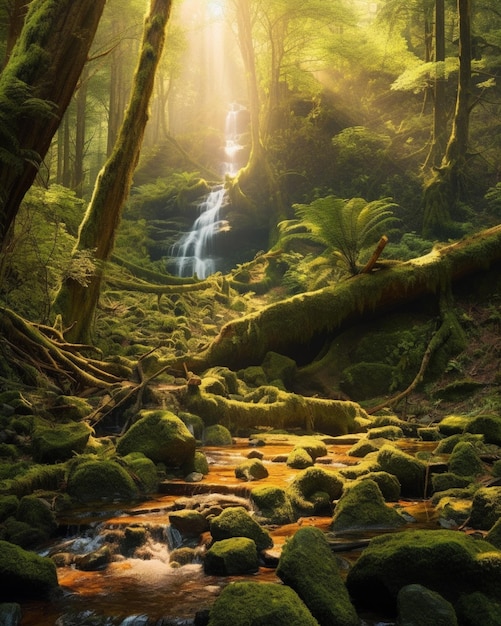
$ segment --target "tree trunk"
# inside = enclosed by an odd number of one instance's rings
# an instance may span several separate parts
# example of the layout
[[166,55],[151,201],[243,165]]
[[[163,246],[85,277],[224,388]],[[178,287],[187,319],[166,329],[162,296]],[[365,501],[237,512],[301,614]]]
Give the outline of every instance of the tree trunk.
[[86,285],[70,277],[63,283],[56,300],[56,308],[61,314],[64,322],[69,328],[68,337],[73,341],[88,341],[99,296],[103,270],[103,263],[109,259],[113,251],[115,236],[120,220],[123,206],[129,193],[133,175],[139,156],[148,116],[148,108],[153,88],[156,70],[162,52],[165,36],[165,28],[169,17],[172,0],[151,0],[150,11],[145,23],[139,61],[136,71],[129,103],[118,138],[112,153],[98,176],[93,196],[79,231],[77,251],[93,250],[97,262],[95,272]]
[[287,355],[295,359],[307,350],[315,339],[332,337],[348,324],[358,322],[365,315],[376,315],[406,304],[424,296],[436,297],[438,292],[451,281],[459,280],[468,275],[486,270],[491,264],[501,261],[501,224],[459,242],[434,251],[422,257],[397,264],[370,274],[360,274],[331,287],[298,295],[226,324],[205,351],[187,362],[189,369],[200,372],[212,366],[221,365],[237,370],[253,364],[261,364],[267,352],[272,351]]
[[3,66],[7,63],[13,48],[22,30],[27,10],[27,4],[25,0],[13,0],[8,10],[9,19],[9,23],[7,36],[5,56]]
[[471,0],[457,0],[460,33],[459,42],[459,69],[458,86],[455,111],[452,130],[440,168],[437,168],[434,176],[425,188],[424,201],[424,215],[423,230],[425,236],[449,236],[455,234],[451,213],[461,198],[465,173],[467,146],[468,148],[470,104],[471,94],[471,65],[472,59],[470,5]]
[[75,159],[73,185],[72,186],[76,193],[77,197],[82,198],[84,189],[84,168],[85,146],[86,115],[86,111],[89,71],[86,66],[83,71],[76,97],[76,110],[75,153]]
[[9,161],[3,160],[0,164],[0,247],[2,247],[24,196],[34,181],[40,164],[45,156],[71,98],[85,62],[105,4],[105,0],[58,0],[34,0],[29,5],[23,28],[0,78],[0,94],[5,110],[10,110],[11,119],[9,129],[2,129],[1,141],[10,154]]

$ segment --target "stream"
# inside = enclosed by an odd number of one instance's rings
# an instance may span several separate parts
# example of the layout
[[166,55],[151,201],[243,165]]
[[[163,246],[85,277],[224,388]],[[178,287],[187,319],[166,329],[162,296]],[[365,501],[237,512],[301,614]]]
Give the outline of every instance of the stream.
[[[249,507],[248,493],[253,486],[269,484],[285,488],[299,471],[288,467],[285,461],[291,449],[290,437],[278,435],[259,448],[269,473],[267,478],[251,483],[243,482],[235,478],[234,468],[255,449],[247,439],[236,439],[231,447],[203,448],[210,465],[210,473],[200,483],[189,483],[179,480],[164,481],[161,485],[161,492],[142,503],[103,505],[71,512],[71,516],[59,517],[59,536],[38,552],[44,555],[62,553],[87,554],[101,548],[113,533],[129,528],[147,528],[147,541],[130,556],[121,556],[99,571],[85,571],[72,565],[59,566],[57,572],[62,594],[52,602],[34,602],[23,604],[21,626],[63,626],[104,624],[126,626],[137,626],[154,624],[158,626],[193,625],[196,612],[211,606],[224,586],[237,578],[280,583],[273,567],[261,567],[258,573],[251,576],[227,577],[208,576],[204,574],[200,558],[187,565],[172,567],[169,562],[170,552],[182,544],[181,534],[169,525],[169,512],[183,507],[187,498],[203,499],[207,505],[222,503],[230,507],[242,503]],[[355,464],[358,460],[345,454],[356,440],[354,436],[327,439],[328,455],[315,461],[327,470]],[[270,556],[278,558],[282,544],[303,524],[316,525],[327,533],[332,517],[311,517],[283,526],[272,526],[270,530],[274,543]],[[426,501],[403,501],[399,503],[413,519],[412,528],[437,528],[437,522]],[[351,549],[361,540],[367,540],[372,535],[359,533],[341,537],[345,544],[354,544],[345,551],[336,550],[342,569],[346,571],[359,555],[362,547]],[[202,552],[210,537],[202,535],[201,541],[192,540],[188,545]],[[415,452],[417,443],[403,440],[399,446],[409,452]],[[367,615],[362,624],[392,624]],[[418,443],[420,450],[431,444]]]

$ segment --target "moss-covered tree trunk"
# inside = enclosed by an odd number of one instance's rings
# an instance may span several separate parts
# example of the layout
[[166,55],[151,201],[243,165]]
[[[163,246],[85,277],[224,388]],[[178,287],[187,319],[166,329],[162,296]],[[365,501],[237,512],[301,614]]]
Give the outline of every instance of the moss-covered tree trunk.
[[471,13],[470,0],[457,0],[460,33],[459,40],[459,74],[455,113],[452,130],[442,163],[426,186],[424,196],[424,208],[423,231],[425,236],[432,236],[445,237],[454,233],[452,213],[461,197],[466,164],[466,157],[468,144],[471,91],[471,65],[472,59],[471,36]]
[[169,18],[172,0],[151,0],[150,10],[145,22],[139,60],[125,117],[112,153],[98,176],[93,195],[80,229],[75,253],[92,250],[96,263],[95,272],[86,283],[71,277],[66,278],[56,298],[55,308],[61,315],[65,326],[69,328],[67,335],[71,341],[89,342],[94,314],[99,297],[104,263],[111,257],[124,203],[129,193],[133,175],[139,156],[148,116],[148,108],[153,88],[156,70],[163,49],[166,26]]
[[360,274],[331,287],[301,294],[268,306],[256,312],[226,324],[205,351],[192,359],[183,359],[192,371],[200,371],[220,364],[236,370],[262,362],[267,352],[272,351],[287,355],[296,359],[309,349],[310,344],[321,338],[325,340],[336,335],[347,324],[359,322],[366,316],[370,317],[407,304],[425,296],[435,298],[449,287],[451,283],[475,272],[485,271],[490,265],[501,261],[501,225],[459,242],[433,251],[427,255],[368,274]]
[[[34,180],[72,96],[84,65],[105,4],[105,0],[34,0],[29,6],[22,30],[11,52],[7,63],[0,75],[0,105],[2,112],[0,123],[0,144],[2,148],[0,159],[0,248],[4,246],[5,239],[16,216],[21,202]],[[22,19],[22,7],[16,6],[21,13],[16,22]]]

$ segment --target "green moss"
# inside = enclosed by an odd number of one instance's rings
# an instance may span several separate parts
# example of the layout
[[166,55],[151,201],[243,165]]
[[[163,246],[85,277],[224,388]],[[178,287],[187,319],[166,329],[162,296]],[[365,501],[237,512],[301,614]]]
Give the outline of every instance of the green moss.
[[457,415],[449,415],[442,419],[439,424],[439,427],[441,434],[447,437],[456,434],[462,434],[466,429],[471,421],[471,419],[465,416]]
[[257,520],[273,524],[287,524],[292,522],[294,518],[292,507],[284,489],[274,486],[264,486],[253,488],[250,495],[251,500],[257,509]]
[[382,363],[360,362],[352,365],[343,370],[339,388],[348,396],[358,401],[365,400],[385,395],[389,392],[395,369],[393,366]]
[[489,530],[496,522],[501,515],[501,487],[495,486],[490,487],[483,487],[477,490],[473,498],[469,525],[474,528],[484,530]]
[[304,448],[294,448],[288,455],[286,463],[288,467],[295,469],[304,469],[308,467],[313,466],[314,463],[312,458],[308,452]]
[[269,583],[245,582],[234,582],[225,587],[211,609],[208,626],[251,626],[262,626],[266,625],[283,626],[299,625],[304,626],[320,626],[294,591],[290,587]]
[[457,626],[458,624],[454,608],[450,603],[437,593],[432,591],[421,585],[416,585],[412,584],[402,588],[399,593],[397,598],[398,606],[398,622],[400,626],[409,626],[416,625],[417,620],[420,626]]
[[301,527],[283,547],[276,573],[280,579],[297,593],[320,624],[327,626],[355,626],[359,624],[358,616],[352,604],[340,573],[338,564],[323,533],[316,527]]
[[157,468],[153,462],[142,454],[140,453],[132,453],[123,458],[123,460],[129,469],[141,491],[146,494],[151,494],[158,491],[159,480]]
[[375,439],[382,438],[390,440],[396,440],[401,439],[405,436],[401,428],[397,426],[389,425],[385,426],[370,428],[367,433],[367,439]]
[[217,424],[207,427],[204,431],[203,435],[203,439],[204,445],[209,446],[229,446],[233,444],[233,439],[230,431],[224,426]]
[[185,476],[186,476],[194,472],[201,474],[205,477],[209,472],[209,464],[206,456],[203,452],[196,450],[194,454],[193,459],[184,464],[181,468]]
[[238,465],[235,469],[235,474],[236,478],[247,481],[259,480],[268,477],[268,471],[266,467],[260,459],[251,458],[253,459],[247,459]]
[[395,475],[382,471],[373,471],[375,472],[370,472],[360,477],[359,480],[369,479],[374,481],[378,486],[386,502],[395,502],[399,500],[401,492],[401,488],[400,483]]
[[210,525],[210,531],[214,540],[218,541],[233,537],[246,537],[254,541],[259,552],[260,551],[272,547],[273,543],[272,539],[268,531],[262,528],[249,514],[243,507],[228,507],[219,515],[211,520]]
[[19,547],[4,541],[0,541],[0,600],[9,602],[19,600],[26,601],[32,598],[48,598],[58,587],[56,568],[51,559],[39,556],[32,552],[28,552]]
[[138,497],[138,490],[131,476],[123,466],[112,460],[83,459],[74,465],[69,471],[67,490],[71,497],[82,502],[96,502],[100,500],[132,500]]
[[32,527],[40,530],[45,534],[47,538],[51,537],[57,528],[56,520],[53,511],[49,508],[48,503],[34,496],[25,496],[20,500],[16,516],[17,520],[27,523]]
[[460,442],[469,442],[477,446],[482,443],[483,439],[483,435],[463,434],[453,434],[441,440],[435,449],[434,452],[435,455],[446,454],[450,454],[453,450],[456,445]]
[[66,473],[66,467],[63,463],[54,465],[35,465],[21,470],[17,469],[18,476],[9,484],[9,491],[18,496],[28,495],[38,490],[51,490],[56,491],[60,489],[65,479]]
[[19,503],[19,499],[14,495],[8,495],[4,496],[0,496],[0,524],[9,517],[15,516]]
[[259,567],[259,561],[255,542],[251,539],[246,537],[234,537],[214,542],[207,552],[204,559],[204,570],[206,574],[211,575],[228,576],[233,575],[254,573],[258,571]]
[[432,486],[435,493],[457,488],[466,488],[471,482],[470,478],[466,476],[461,476],[451,472],[446,472],[438,474],[432,474]]
[[[328,514],[332,512],[332,501],[338,499],[341,495],[344,484],[337,474],[318,467],[310,467],[299,473],[287,489],[286,492],[289,499],[297,516],[305,515]],[[320,498],[319,494],[323,494]]]
[[456,610],[461,625],[468,626],[481,626],[501,624],[501,602],[497,599],[492,599],[480,591],[463,594],[457,603]]
[[382,445],[378,445],[374,442],[370,441],[366,438],[361,439],[350,448],[347,453],[350,457],[351,456],[362,458],[368,454],[372,452],[377,452]]
[[501,417],[498,415],[480,415],[470,420],[465,429],[467,433],[482,434],[486,443],[491,443],[497,445],[501,445]]
[[60,461],[64,461],[72,457],[75,453],[78,454],[83,452],[93,431],[88,424],[81,422],[69,422],[71,423],[61,424],[38,423],[35,427],[32,438],[32,450],[34,460],[41,463],[54,463]]
[[484,466],[475,447],[469,442],[459,442],[454,448],[449,460],[449,471],[461,476],[467,476],[471,477],[476,476],[485,472]]
[[377,458],[380,469],[396,476],[400,482],[403,496],[422,497],[424,493],[426,466],[425,464],[412,456],[390,445],[384,445],[378,453]]

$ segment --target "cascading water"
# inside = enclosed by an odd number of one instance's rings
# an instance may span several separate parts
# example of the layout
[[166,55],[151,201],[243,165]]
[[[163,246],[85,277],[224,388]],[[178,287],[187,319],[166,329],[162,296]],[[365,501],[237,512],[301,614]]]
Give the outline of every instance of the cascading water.
[[[182,235],[178,242],[172,247],[171,254],[173,258],[175,275],[186,277],[195,275],[199,278],[203,279],[217,271],[219,260],[215,253],[214,238],[216,234],[229,228],[228,222],[221,218],[221,210],[228,202],[227,194],[224,185],[217,185],[203,200],[199,205],[199,216],[195,221],[190,231]],[[239,120],[240,112],[246,110],[241,105],[232,104],[226,116],[225,127],[225,154],[227,159],[223,164],[223,175],[235,176],[241,164],[238,157],[242,149],[239,139],[241,134]]]

